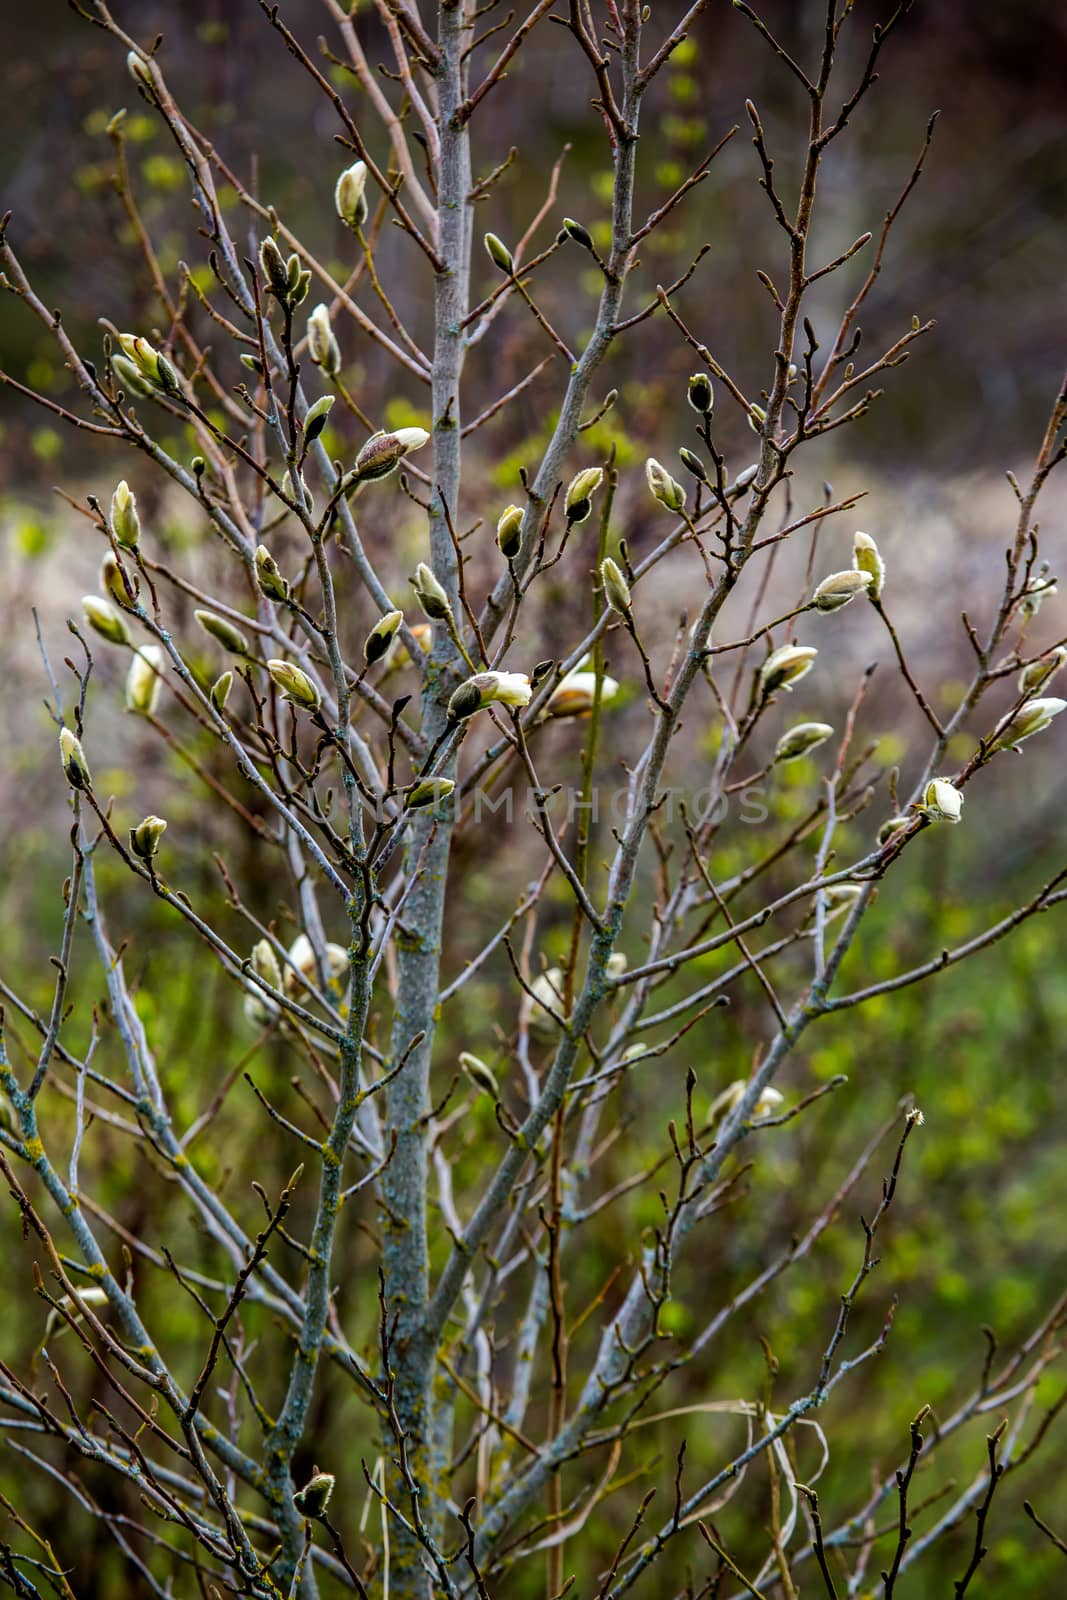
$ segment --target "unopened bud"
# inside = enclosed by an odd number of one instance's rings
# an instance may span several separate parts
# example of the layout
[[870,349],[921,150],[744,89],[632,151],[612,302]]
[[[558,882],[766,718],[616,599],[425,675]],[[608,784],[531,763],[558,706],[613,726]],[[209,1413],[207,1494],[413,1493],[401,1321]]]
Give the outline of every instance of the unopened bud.
[[269,659],[266,664],[271,679],[289,702],[303,710],[316,711],[321,707],[321,696],[317,687],[305,673],[293,664],[280,659]]
[[357,456],[351,477],[353,482],[371,481],[383,478],[392,473],[407,454],[424,446],[430,438],[430,434],[420,426],[387,431],[380,431],[372,435],[362,447]]
[[259,356],[248,352],[242,352],[239,357],[240,364],[258,376],[264,375],[264,368],[263,363]]
[[131,395],[149,396],[153,394],[152,384],[147,380],[135,363],[124,356],[113,355],[111,359],[111,367],[127,398]]
[[794,726],[781,736],[777,744],[774,759],[776,763],[787,763],[798,759],[814,750],[833,735],[834,730],[831,725],[815,722],[805,722]]
[[513,504],[505,509],[498,521],[496,531],[497,544],[502,554],[508,559],[512,559],[518,554],[521,547],[524,514],[521,508]]
[[566,217],[563,220],[563,228],[568,236],[587,250],[593,253],[594,247],[592,236],[584,225],[574,219]]
[[812,596],[812,603],[816,610],[827,613],[840,609],[849,603],[859,594],[869,590],[874,580],[871,572],[848,569],[830,575],[819,583]]
[[411,581],[423,613],[431,620],[441,620],[451,615],[447,593],[428,565],[420,562]]
[[605,598],[609,607],[621,616],[629,617],[631,610],[631,595],[628,583],[622,571],[613,558],[608,557],[601,563],[600,576]]
[[766,421],[767,413],[765,408],[756,403],[750,403],[747,418],[749,425],[753,432],[760,434]]
[[403,621],[403,612],[399,610],[392,610],[383,615],[368,634],[364,646],[364,658],[368,667],[383,658],[388,651],[399,628]]
[[208,609],[196,609],[194,613],[194,617],[203,630],[233,655],[244,656],[248,654],[248,639],[242,631],[226,619]]
[[624,952],[613,952],[608,958],[605,968],[605,975],[610,980],[616,982],[624,975],[628,967],[628,960]]
[[284,304],[289,300],[291,289],[287,263],[274,239],[268,236],[261,244],[259,252],[259,261],[264,278],[275,297]]
[[80,741],[70,729],[64,727],[60,732],[59,739],[62,765],[69,784],[73,789],[82,790],[88,788],[91,783],[90,771]]
[[297,474],[297,482],[299,486],[299,493],[290,470],[286,469],[283,475],[280,486],[282,495],[286,500],[302,506],[305,512],[310,516],[314,514],[314,498],[305,481],[302,474]]
[[340,219],[353,231],[361,227],[368,215],[368,204],[365,193],[367,177],[367,168],[365,162],[358,160],[340,174],[335,187],[335,208]]
[[736,495],[743,493],[754,481],[758,472],[758,463],[753,463],[738,475],[732,487],[732,492]]
[[655,499],[671,512],[679,513],[684,509],[686,502],[686,491],[666,470],[656,459],[650,457],[646,462],[646,480],[650,491]]
[[167,827],[166,820],[154,815],[149,815],[140,823],[130,830],[130,845],[133,854],[146,863],[150,862],[158,851],[161,838]]
[[460,1067],[474,1086],[495,1100],[499,1098],[499,1087],[494,1073],[481,1059],[469,1052],[461,1052],[458,1058]]
[[163,650],[157,645],[148,644],[141,647],[134,653],[127,675],[125,689],[125,703],[127,711],[147,717],[155,715],[162,688]]
[[135,83],[148,87],[152,87],[152,77],[148,65],[136,51],[130,49],[126,58],[126,64],[128,72]]
[[289,586],[282,574],[275,559],[263,544],[258,544],[255,553],[255,568],[257,585],[264,596],[272,601],[281,602],[288,598]]
[[853,565],[857,571],[869,574],[871,580],[867,590],[868,597],[873,601],[878,601],[881,597],[884,586],[886,571],[885,564],[872,537],[861,531],[857,531],[854,536]]
[[263,938],[256,943],[251,954],[251,966],[256,975],[275,990],[281,990],[283,981],[279,960],[269,940]]
[[513,274],[513,258],[511,253],[496,234],[490,232],[485,234],[484,239],[485,248],[492,262],[504,273],[509,275]]
[[1045,599],[1055,596],[1059,589],[1055,578],[1050,575],[1050,564],[1046,561],[1041,563],[1039,570],[1028,580],[1021,604],[1021,611],[1024,618],[1031,619],[1036,615]]
[[598,467],[584,469],[575,475],[568,487],[564,499],[565,514],[569,526],[579,525],[589,518],[591,511],[591,499],[603,480],[603,469]]
[[564,1001],[564,978],[562,970],[557,967],[551,967],[538,975],[530,984],[530,997],[531,1001],[530,1026],[536,1032],[544,1036],[552,1036],[559,1026],[558,1019],[564,1018],[566,1009]]
[[422,780],[413,785],[405,792],[404,798],[408,809],[419,809],[435,806],[449,797],[455,788],[454,780],[436,777]]
[[111,527],[117,541],[123,547],[133,549],[137,546],[140,534],[140,522],[136,505],[136,498],[125,480],[121,480],[115,488],[111,503]]
[[304,421],[305,441],[309,444],[314,442],[321,434],[325,427],[329,413],[334,404],[335,397],[331,395],[325,395],[315,402],[307,411]]
[[139,590],[139,583],[135,575],[131,577],[132,595],[127,589],[124,571],[112,550],[108,549],[103,558],[100,570],[100,580],[101,586],[118,606],[128,610],[133,604]]
[[1067,649],[1061,646],[1054,649],[1038,660],[1032,662],[1022,670],[1019,680],[1019,694],[1032,695],[1046,686],[1067,660]]
[[767,697],[781,688],[788,690],[810,671],[817,653],[817,648],[790,644],[781,647],[770,654],[758,670],[758,680],[762,696]]
[[688,402],[693,409],[700,414],[706,416],[712,412],[714,404],[714,392],[711,380],[705,373],[695,373],[688,380]]
[[679,456],[686,469],[699,481],[705,484],[709,482],[707,470],[700,457],[686,447],[680,447]]
[[130,644],[130,635],[128,626],[120,610],[109,601],[92,595],[82,596],[82,605],[87,622],[102,637],[110,643],[121,645]]
[[928,819],[936,822],[940,821],[954,824],[960,822],[965,796],[948,779],[933,779],[927,784],[924,794],[922,810]]
[[899,814],[891,817],[881,824],[877,834],[877,842],[879,846],[883,846],[897,833],[911,822],[911,817],[905,814]]
[[216,711],[221,713],[226,705],[233,682],[233,671],[226,671],[219,677],[211,687],[210,694],[211,703]]
[[823,891],[824,909],[824,920],[828,921],[848,911],[862,893],[862,885],[843,883],[836,885],[832,885]]
[[320,367],[329,377],[335,377],[340,370],[341,362],[340,348],[333,332],[328,307],[321,302],[310,315],[307,325],[308,348],[312,362]]
[[1067,701],[1060,698],[1032,698],[1012,717],[1003,720],[991,749],[1000,750],[1017,747],[1020,743],[1047,728],[1054,718],[1067,708]]
[[335,1485],[335,1476],[317,1471],[304,1487],[293,1495],[293,1505],[302,1516],[308,1519],[317,1519],[322,1517],[326,1510]]
[[529,676],[522,673],[495,671],[477,673],[458,687],[449,701],[448,714],[451,721],[461,721],[490,704],[498,703],[519,709],[528,704],[532,696],[532,688]]

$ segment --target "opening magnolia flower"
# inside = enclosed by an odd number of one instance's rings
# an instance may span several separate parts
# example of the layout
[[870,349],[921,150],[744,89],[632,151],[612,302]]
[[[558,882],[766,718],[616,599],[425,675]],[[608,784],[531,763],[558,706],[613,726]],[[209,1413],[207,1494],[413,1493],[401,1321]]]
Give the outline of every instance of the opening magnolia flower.
[[532,686],[528,675],[514,672],[488,671],[476,674],[458,687],[449,701],[449,715],[453,721],[463,720],[494,702],[517,708],[527,705],[532,697]]
[[960,822],[964,803],[964,795],[948,779],[932,779],[927,785],[924,795],[922,810],[930,821],[942,821],[954,824]]
[[[597,674],[588,667],[588,657],[581,662],[578,667],[564,677],[551,695],[547,705],[546,716],[557,717],[590,713],[595,702]],[[620,690],[620,683],[605,673],[601,680],[601,706],[605,705],[616,697]]]

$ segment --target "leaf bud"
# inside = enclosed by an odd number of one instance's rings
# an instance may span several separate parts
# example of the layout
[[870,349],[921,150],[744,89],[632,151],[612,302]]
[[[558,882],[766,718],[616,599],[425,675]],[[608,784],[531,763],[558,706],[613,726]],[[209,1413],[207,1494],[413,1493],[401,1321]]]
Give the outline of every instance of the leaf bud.
[[321,434],[325,427],[329,413],[334,404],[335,397],[331,395],[324,395],[310,406],[304,418],[305,439],[308,444],[313,443]]
[[303,1517],[313,1520],[321,1518],[325,1513],[335,1485],[335,1478],[332,1474],[316,1472],[304,1487],[293,1495],[293,1505]]
[[405,792],[404,798],[408,809],[419,809],[435,806],[449,797],[455,788],[454,781],[438,777],[421,780],[413,785]]
[[459,1054],[458,1061],[463,1072],[475,1087],[495,1100],[499,1098],[499,1089],[497,1080],[491,1069],[481,1059],[469,1052],[464,1051]]
[[447,593],[428,565],[420,562],[411,581],[423,613],[431,620],[443,620],[451,615]]
[[707,470],[700,457],[686,447],[680,447],[679,456],[684,466],[698,481],[707,484],[709,480]]
[[312,362],[317,365],[330,377],[335,377],[341,368],[341,355],[338,342],[333,332],[328,307],[321,302],[309,316],[307,326],[308,349]]
[[221,713],[226,705],[233,682],[233,672],[228,670],[222,674],[213,684],[210,691],[210,700],[215,710]]
[[582,224],[574,219],[566,217],[563,220],[563,228],[568,237],[590,252],[594,251],[593,239],[588,229]]

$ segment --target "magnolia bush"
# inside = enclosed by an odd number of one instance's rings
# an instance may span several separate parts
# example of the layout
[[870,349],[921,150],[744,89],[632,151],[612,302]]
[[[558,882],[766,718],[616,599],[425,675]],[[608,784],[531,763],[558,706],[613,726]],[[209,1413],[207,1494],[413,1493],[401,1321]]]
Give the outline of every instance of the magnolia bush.
[[[754,55],[767,50],[809,119],[802,148],[779,153],[751,99],[737,106],[780,249],[757,273],[775,325],[762,369],[731,373],[715,353],[724,315],[703,250],[658,286],[653,269],[735,126],[648,215],[634,201],[657,141],[645,110],[706,10],[538,0],[519,22],[459,0],[324,4],[332,35],[318,54],[261,0],[279,71],[312,79],[330,134],[300,158],[344,270],[309,246],[171,97],[166,44],[135,38],[101,0],[80,0],[175,147],[196,214],[196,271],[162,254],[123,159],[125,112],[111,120],[118,187],[151,300],[92,339],[74,338],[21,263],[18,216],[3,223],[2,285],[55,341],[70,393],[25,395],[95,448],[109,489],[67,496],[100,570],[66,641],[40,634],[72,846],[50,1007],[8,983],[0,1164],[25,1237],[6,1265],[6,1294],[45,1301],[33,1362],[3,1360],[0,1421],[26,1469],[27,1508],[8,1507],[0,1577],[16,1595],[89,1594],[93,1579],[61,1527],[34,1527],[34,1473],[49,1473],[115,1540],[130,1594],[476,1596],[584,1594],[883,1595],[953,1529],[962,1596],[984,1558],[996,1487],[1051,1431],[1035,1392],[1056,1351],[1062,1303],[936,1418],[921,1397],[897,1420],[900,1459],[818,1497],[839,1419],[824,1403],[887,1345],[892,1309],[857,1339],[867,1281],[924,1116],[907,1100],[822,1196],[794,1195],[802,1221],[783,1253],[770,1226],[742,1281],[713,1270],[750,1169],[854,1091],[836,1074],[798,1096],[779,1076],[825,1021],[934,978],[1065,899],[1064,872],[958,947],[928,949],[916,927],[875,975],[849,959],[864,920],[909,863],[968,825],[994,772],[1065,710],[1055,691],[1067,644],[1036,645],[1033,618],[1057,587],[1039,548],[1034,507],[1063,453],[1067,394],[1057,396],[1030,475],[1017,481],[1003,580],[963,620],[972,673],[949,704],[907,654],[892,615],[907,586],[820,477],[820,441],[860,420],[932,325],[914,318],[878,354],[860,354],[861,322],[933,131],[885,217],[853,241],[819,207],[821,170],[866,98],[907,4],[872,26],[831,0],[813,51],[794,54],[742,0]],[[494,108],[539,86],[519,69],[535,32],[568,78],[612,169],[606,217],[562,217],[555,172],[520,238],[493,216],[511,156],[494,139]],[[817,1345],[790,1359],[787,1393],[773,1348],[742,1398],[716,1378],[746,1307],[813,1252],[845,1207],[851,1256]],[[204,1015],[229,1016],[216,974],[237,998],[244,1044],[232,1071],[163,1043],[139,951],[117,931],[135,900],[155,897],[167,939],[156,960],[189,970]],[[611,366],[648,329],[692,371],[635,449]],[[865,671],[839,646],[846,633],[877,663],[915,737],[892,770],[875,756]],[[137,1226],[127,1226],[93,1189],[129,1157],[146,1186]],[[537,431],[515,467],[493,468],[495,425],[536,397]],[[143,755],[114,796],[115,707],[123,700]],[[971,1476],[945,1486],[936,1468],[954,1435],[966,1441]],[[184,511],[203,539],[161,537],[162,505]],[[790,604],[780,579],[798,548],[804,584]],[[95,1007],[78,975],[95,961]],[[642,1104],[657,1147],[634,1132]],[[789,779],[792,812],[768,799]]]

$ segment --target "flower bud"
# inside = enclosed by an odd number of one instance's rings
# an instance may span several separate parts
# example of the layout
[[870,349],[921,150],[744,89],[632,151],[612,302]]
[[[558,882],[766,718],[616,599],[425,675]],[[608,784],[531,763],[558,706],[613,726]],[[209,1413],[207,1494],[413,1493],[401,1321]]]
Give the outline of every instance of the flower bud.
[[121,480],[116,487],[112,496],[110,516],[112,530],[118,543],[125,548],[132,549],[137,548],[140,532],[140,523],[136,505],[136,497],[130,490],[126,480]]
[[292,287],[287,263],[274,239],[268,236],[261,244],[259,252],[259,262],[264,277],[271,291],[281,303],[286,304],[290,297]]
[[431,435],[422,427],[411,427],[390,431],[380,431],[374,434],[366,441],[357,455],[351,478],[353,483],[377,480],[386,477],[395,470],[405,455],[424,446]]
[[998,727],[998,734],[992,746],[993,751],[1017,747],[1020,743],[1047,728],[1055,717],[1067,708],[1067,701],[1059,698],[1032,698],[1013,716],[1004,719]]
[[766,408],[754,402],[749,405],[747,419],[750,427],[754,433],[760,434],[765,423],[767,415]]
[[61,760],[68,782],[72,788],[79,790],[87,789],[91,783],[91,776],[81,743],[71,730],[65,727],[61,731],[59,737]]
[[941,821],[954,824],[960,822],[965,796],[948,779],[932,779],[926,786],[921,810],[928,819],[935,822]]
[[132,853],[145,863],[149,863],[157,853],[162,836],[168,826],[166,820],[154,815],[148,815],[140,823],[130,830],[130,842]]
[[[595,702],[597,675],[594,671],[579,667],[564,677],[549,698],[546,714],[551,717],[585,714],[590,713]],[[621,689],[618,681],[606,674],[600,678],[600,697],[602,706],[616,697]]]
[[830,886],[823,891],[824,909],[824,921],[828,921],[848,911],[862,893],[862,885],[843,883]]
[[1047,561],[1041,563],[1039,570],[1028,581],[1021,603],[1021,611],[1024,618],[1031,619],[1036,615],[1045,599],[1056,595],[1058,591],[1056,579],[1049,576],[1050,567]]
[[327,1473],[316,1472],[304,1487],[293,1495],[293,1505],[304,1518],[315,1520],[322,1517],[326,1510],[335,1485],[335,1477]]
[[774,759],[775,763],[787,763],[798,759],[814,750],[833,735],[834,730],[832,726],[818,722],[805,722],[794,726],[781,736],[777,744]]
[[255,553],[255,569],[257,585],[264,596],[273,601],[282,602],[288,598],[289,585],[282,575],[275,559],[263,544],[258,544]]
[[410,580],[424,614],[431,620],[441,620],[451,615],[447,593],[430,568],[426,563],[419,563],[414,577]]
[[270,941],[264,938],[256,943],[251,953],[250,963],[257,976],[276,990],[281,990],[283,981],[280,964]]
[[359,229],[366,220],[369,208],[365,192],[367,176],[367,168],[365,162],[358,160],[342,172],[335,186],[335,208],[340,219],[353,231]]
[[120,610],[109,601],[92,595],[82,596],[82,605],[86,620],[93,629],[108,642],[119,645],[129,645],[131,636],[126,622]]
[[305,442],[309,444],[314,442],[324,430],[329,413],[334,404],[335,397],[331,395],[324,395],[308,409],[304,420]]
[[613,952],[608,958],[605,968],[605,974],[610,981],[617,981],[627,972],[628,960],[624,952]]
[[134,653],[127,675],[125,689],[125,705],[129,712],[148,717],[155,715],[162,688],[163,650],[157,645],[149,644],[141,647]]
[[679,456],[684,466],[698,481],[707,484],[709,480],[707,470],[700,457],[686,447],[680,447]]
[[871,571],[848,569],[830,575],[819,583],[813,594],[811,603],[817,610],[827,613],[841,609],[862,592],[869,591],[874,581]]
[[714,392],[712,382],[706,373],[701,372],[691,375],[688,382],[688,403],[699,414],[706,416],[712,412],[714,404]]
[[1032,695],[1047,685],[1067,660],[1067,649],[1061,646],[1054,649],[1038,660],[1032,662],[1022,670],[1019,680],[1019,694]]
[[232,654],[245,657],[248,653],[248,641],[244,633],[226,619],[207,609],[196,609],[193,616],[204,631]]
[[159,379],[159,352],[146,340],[140,336],[129,334],[118,334],[119,342],[125,357],[135,368],[142,379],[146,379],[151,383],[157,383]]
[[566,217],[563,220],[563,228],[568,237],[590,252],[594,251],[593,239],[588,229],[582,224],[574,219]]
[[239,357],[240,364],[258,376],[264,375],[264,366],[259,356],[248,352],[243,352]]
[[758,463],[753,463],[738,475],[732,487],[732,491],[735,495],[739,495],[749,488],[756,478],[758,471]]
[[134,50],[130,50],[126,57],[126,65],[130,76],[136,84],[151,87],[153,82],[149,67],[142,57]]
[[310,315],[307,325],[308,348],[311,361],[318,366],[330,377],[335,377],[341,368],[341,356],[338,342],[333,332],[328,307],[321,302]]
[[[285,988],[288,993],[298,994],[308,981],[317,981],[317,963],[314,948],[306,934],[301,933],[289,948],[285,979]],[[348,952],[338,944],[329,941],[324,948],[327,980],[331,984],[339,981],[347,972],[349,964]]]
[[772,652],[758,669],[758,680],[761,694],[765,698],[780,689],[788,690],[810,671],[817,653],[817,648],[788,644]]
[[891,817],[881,824],[877,834],[877,842],[879,846],[884,846],[896,833],[909,824],[911,817],[905,814],[899,814]]
[[211,703],[217,712],[221,713],[226,705],[233,682],[233,671],[226,671],[219,677],[211,687],[210,694]]
[[531,1029],[542,1036],[551,1037],[559,1027],[558,1019],[563,1018],[565,1013],[564,994],[564,977],[561,968],[552,967],[537,976],[530,984],[531,1011],[529,1020]]
[[410,809],[419,809],[435,806],[449,797],[455,788],[454,780],[437,777],[422,780],[411,786],[405,793],[406,806]]
[[321,705],[321,696],[317,687],[305,673],[293,664],[280,659],[269,659],[266,664],[271,679],[287,700],[295,706],[310,711],[318,711]]
[[294,483],[293,476],[288,468],[283,475],[280,486],[283,497],[294,504],[301,505],[309,516],[314,514],[314,498],[302,474],[297,474],[298,486]]
[[113,355],[111,359],[111,366],[115,377],[121,385],[127,400],[131,395],[150,396],[154,393],[152,386],[143,375],[133,361],[123,356]]
[[513,258],[511,253],[496,234],[490,232],[485,234],[484,239],[485,248],[492,262],[504,273],[510,276],[513,272]]
[[[409,626],[409,631],[419,650],[420,654],[428,654],[432,647],[433,628],[429,622],[419,622]],[[397,647],[395,662],[397,666],[411,665],[411,658],[406,646],[401,640]]]
[[502,554],[509,560],[517,556],[521,547],[524,513],[519,506],[512,504],[505,509],[498,520],[496,531],[497,544]]
[[645,472],[649,489],[655,499],[671,512],[679,513],[684,509],[686,502],[686,491],[666,470],[656,459],[650,457],[646,462]]
[[600,576],[605,598],[610,609],[625,617],[629,617],[631,610],[631,594],[626,578],[618,565],[610,556],[601,563]]
[[139,591],[139,584],[136,576],[131,575],[130,579],[133,589],[132,595],[127,591],[124,571],[112,550],[108,549],[103,558],[100,570],[100,585],[120,608],[129,609],[134,602]]
[[458,687],[449,701],[448,714],[451,721],[460,721],[492,703],[498,703],[517,708],[528,704],[532,696],[532,688],[528,674],[510,672],[489,671],[476,674]]
[[603,480],[603,469],[598,467],[584,469],[575,475],[567,489],[564,499],[565,514],[569,527],[581,524],[588,519],[591,512],[591,499]]
[[860,530],[854,534],[853,566],[857,571],[868,573],[872,579],[867,589],[868,597],[873,601],[878,601],[881,597],[884,586],[886,572],[885,565],[874,539]]
[[399,628],[403,621],[403,612],[399,610],[392,610],[383,615],[368,634],[364,646],[364,658],[368,667],[383,658],[388,651]]
[[499,1089],[496,1077],[488,1065],[470,1052],[460,1052],[458,1059],[460,1067],[474,1086],[495,1100],[499,1098]]

